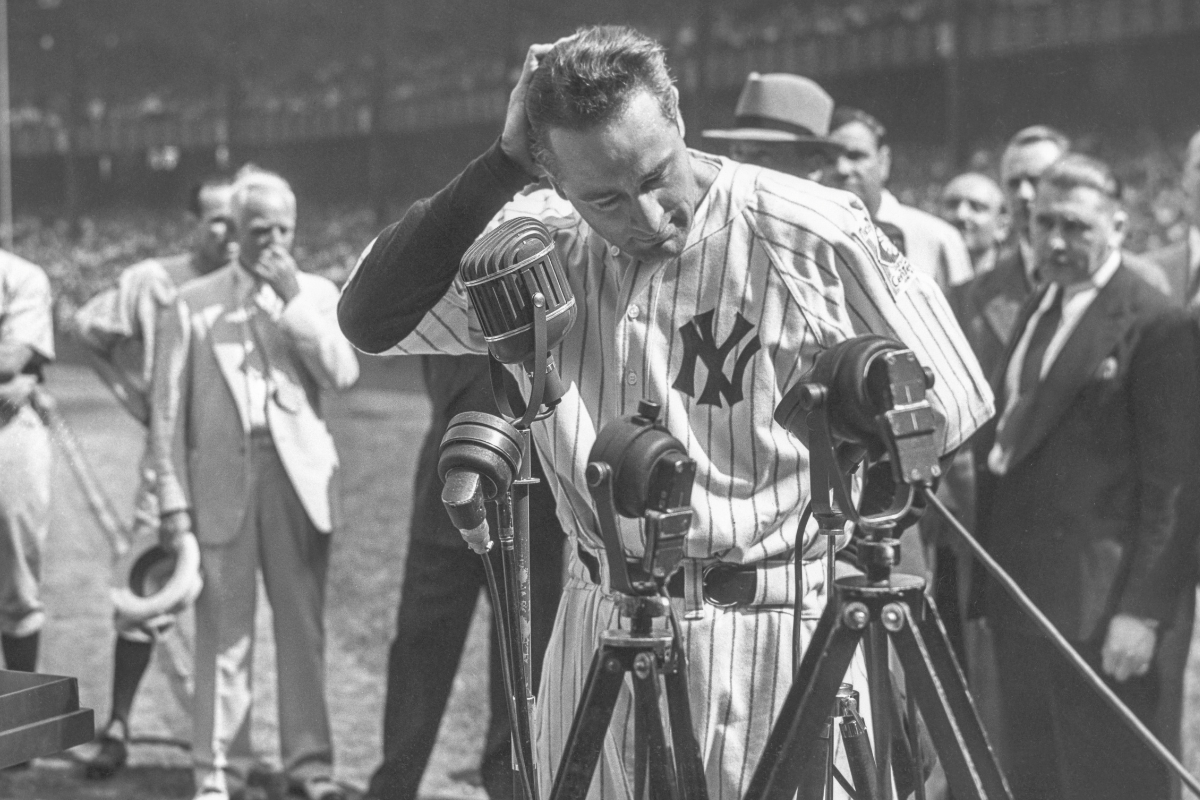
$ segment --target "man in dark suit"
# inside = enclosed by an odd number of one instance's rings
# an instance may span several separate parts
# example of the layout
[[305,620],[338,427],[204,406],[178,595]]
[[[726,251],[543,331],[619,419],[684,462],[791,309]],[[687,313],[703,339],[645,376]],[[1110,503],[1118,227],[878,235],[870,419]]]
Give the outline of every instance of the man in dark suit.
[[[1173,617],[1178,591],[1178,501],[1190,467],[1198,390],[1195,344],[1188,320],[1125,264],[1121,249],[1126,219],[1118,203],[1118,185],[1104,164],[1084,156],[1068,154],[1044,171],[1031,209],[1031,244],[1042,287],[1022,311],[994,385],[1000,404],[997,423],[983,434],[978,452],[980,534],[989,550],[1069,641],[1141,718],[1152,724],[1161,680],[1153,666],[1158,629]],[[985,609],[996,633],[1001,696],[1005,707],[1008,774],[1016,798],[1157,798],[1169,795],[1169,782],[1164,769],[1000,588],[989,584]]]
[[[1187,666],[1196,601],[1196,586],[1200,573],[1198,558],[1200,539],[1200,473],[1184,493],[1186,506],[1180,518],[1192,521],[1190,532],[1191,544],[1180,557],[1186,571],[1176,618],[1161,634],[1157,666],[1163,678],[1164,690],[1161,695],[1156,721],[1162,740],[1178,755],[1181,749],[1181,730],[1185,700],[1182,691],[1182,675]],[[1180,181],[1185,201],[1185,213],[1188,224],[1187,235],[1183,240],[1147,254],[1164,272],[1171,288],[1170,295],[1175,302],[1188,308],[1194,319],[1200,320],[1200,131],[1189,140]],[[1177,784],[1172,792],[1175,797],[1181,796]]]
[[[985,374],[991,376],[1004,356],[1020,310],[1039,282],[1034,267],[1030,228],[1030,212],[1041,176],[1048,167],[1069,151],[1070,141],[1063,133],[1046,125],[1034,125],[1021,130],[1010,139],[1001,159],[1000,176],[1010,220],[1009,234],[999,251],[992,269],[977,275],[971,281],[948,291],[948,298]],[[1122,252],[1126,266],[1164,293],[1168,291],[1166,279],[1158,267],[1146,259]]]

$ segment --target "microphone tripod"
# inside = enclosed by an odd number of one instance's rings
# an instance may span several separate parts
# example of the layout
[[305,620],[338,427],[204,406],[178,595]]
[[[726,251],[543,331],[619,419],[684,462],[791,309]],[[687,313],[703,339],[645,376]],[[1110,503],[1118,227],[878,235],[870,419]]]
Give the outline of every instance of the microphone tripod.
[[[843,677],[860,642],[866,639],[875,737],[877,793],[862,785],[856,787],[856,797],[890,797],[892,745],[888,645],[895,647],[907,681],[910,719],[918,708],[929,726],[956,800],[1009,800],[1011,794],[989,746],[944,629],[919,577],[891,573],[898,556],[895,524],[910,511],[918,486],[929,487],[938,473],[933,412],[925,396],[933,376],[921,368],[911,351],[880,337],[862,337],[824,351],[808,380],[789,391],[777,410],[775,419],[794,433],[808,434],[813,510],[825,534],[839,534],[847,517],[867,534],[858,546],[863,575],[840,578],[831,585],[828,601],[755,770],[744,800],[790,800],[802,786],[800,800],[817,800],[827,764],[821,739]],[[861,442],[860,429],[885,446],[896,484],[890,508],[868,516],[855,512],[836,444]],[[847,428],[837,415],[851,414],[855,408],[868,409]],[[919,798],[924,794],[920,771],[914,778]]]
[[[687,665],[679,629],[664,585],[679,567],[691,522],[690,495],[696,468],[680,443],[656,423],[659,406],[642,400],[637,416],[607,425],[600,432],[589,458],[586,476],[597,511],[608,566],[610,589],[619,594],[618,609],[630,627],[609,630],[600,637],[554,781],[549,800],[585,800],[626,675],[632,677],[634,714],[634,800],[708,800],[703,764],[693,729],[686,678]],[[616,515],[644,519],[644,557],[632,563],[626,559]],[[655,619],[668,619],[671,628],[655,627]],[[665,693],[667,720],[662,717],[662,700]]]

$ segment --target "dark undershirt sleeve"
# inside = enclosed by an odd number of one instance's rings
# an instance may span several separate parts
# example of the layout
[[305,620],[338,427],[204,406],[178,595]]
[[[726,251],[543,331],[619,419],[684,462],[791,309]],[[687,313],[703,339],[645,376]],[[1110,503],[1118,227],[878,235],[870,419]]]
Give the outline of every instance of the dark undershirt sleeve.
[[365,253],[344,288],[338,306],[338,318],[343,333],[351,343],[364,352],[378,353],[393,347],[415,329],[419,322],[447,291],[456,275],[461,257],[499,210],[532,179],[501,150],[499,140],[437,194],[414,203],[400,220],[383,230]]

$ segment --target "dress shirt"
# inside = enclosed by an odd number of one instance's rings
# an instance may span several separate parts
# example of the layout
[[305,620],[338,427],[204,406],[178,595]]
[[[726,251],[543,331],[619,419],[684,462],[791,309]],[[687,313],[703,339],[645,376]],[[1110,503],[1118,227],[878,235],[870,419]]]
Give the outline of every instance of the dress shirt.
[[995,244],[986,251],[977,262],[973,261],[972,266],[974,270],[974,274],[977,275],[987,272],[993,269],[996,263],[999,250],[999,245]]
[[1034,249],[1032,244],[1026,237],[1018,236],[1017,239],[1018,247],[1026,277],[1030,285],[1036,287],[1041,283],[1037,278],[1036,259]]
[[[1028,320],[1006,369],[1004,385],[1005,409],[997,428],[1003,428],[1009,421],[1017,400],[1020,377],[1031,339],[1039,321],[1053,303],[1057,292],[1063,292],[1061,318],[1054,335],[1047,347],[1039,372],[1039,379],[1044,379],[1076,327],[1102,288],[1109,282],[1121,263],[1120,251],[1114,251],[1099,269],[1086,280],[1064,287],[1054,283],[1042,296],[1037,309]],[[988,466],[995,474],[1004,474],[1008,466],[1001,448],[996,444],[989,453]]]
[[269,364],[259,331],[256,327],[256,320],[261,323],[264,316],[273,323],[283,311],[283,301],[269,285],[239,267],[234,272],[235,295],[240,309],[238,313],[243,326],[243,342],[246,352],[242,367],[245,384],[248,420],[247,425],[250,432],[268,430],[267,403],[273,390]]

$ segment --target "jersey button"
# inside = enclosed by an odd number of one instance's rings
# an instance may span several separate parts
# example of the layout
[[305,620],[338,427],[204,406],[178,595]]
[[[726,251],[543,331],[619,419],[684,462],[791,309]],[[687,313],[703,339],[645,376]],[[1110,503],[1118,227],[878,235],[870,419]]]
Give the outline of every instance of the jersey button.
[[636,385],[638,381],[637,375],[632,371],[627,374],[627,381],[629,385]]
[[615,258],[620,255],[620,249],[614,245],[609,247],[609,253],[611,257]]
[[629,318],[635,320],[639,317],[640,313],[640,309],[636,304],[628,309],[627,314]]

